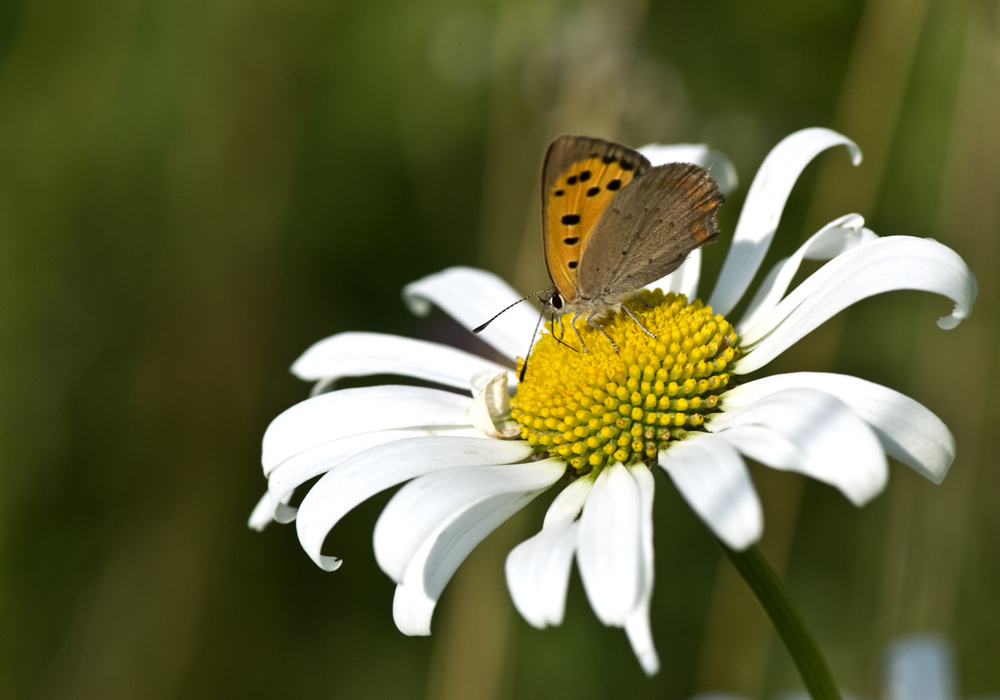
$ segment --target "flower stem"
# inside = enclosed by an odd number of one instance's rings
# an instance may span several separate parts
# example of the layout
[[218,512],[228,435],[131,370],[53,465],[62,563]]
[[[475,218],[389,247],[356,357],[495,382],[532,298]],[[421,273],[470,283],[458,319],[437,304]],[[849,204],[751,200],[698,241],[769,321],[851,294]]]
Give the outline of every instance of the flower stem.
[[720,545],[736,569],[750,588],[764,609],[793,660],[813,700],[841,700],[840,693],[834,681],[826,661],[780,580],[755,546],[741,552],[735,552],[720,541]]

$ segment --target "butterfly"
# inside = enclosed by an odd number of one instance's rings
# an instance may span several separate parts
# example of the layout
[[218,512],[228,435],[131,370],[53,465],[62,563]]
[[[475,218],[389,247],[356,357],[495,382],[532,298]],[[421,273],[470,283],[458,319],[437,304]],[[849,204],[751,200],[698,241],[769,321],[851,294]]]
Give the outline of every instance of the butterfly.
[[[561,320],[563,314],[573,313],[571,325],[585,353],[589,351],[575,323],[579,318],[603,333],[617,353],[619,347],[600,324],[600,320],[623,309],[648,335],[655,337],[623,302],[651,283],[677,269],[691,251],[714,239],[719,232],[715,214],[725,200],[707,169],[691,163],[671,163],[654,167],[642,154],[624,146],[596,138],[564,135],[553,140],[546,153],[541,176],[542,240],[545,262],[553,287],[521,299],[542,295],[543,311]],[[477,334],[497,317],[472,330]],[[526,369],[528,363],[522,365],[521,380]]]
[[572,326],[585,353],[587,348],[575,323],[580,318],[603,333],[618,352],[618,347],[598,321],[622,308],[646,333],[652,336],[623,302],[648,285],[677,269],[691,251],[714,239],[718,232],[716,213],[724,199],[711,175],[702,166],[686,163],[671,163],[654,167],[641,153],[618,144],[595,138],[576,136],[560,136],[550,144],[543,163],[541,187],[542,209],[542,241],[546,267],[553,286],[543,300],[543,307],[554,315],[572,313]]

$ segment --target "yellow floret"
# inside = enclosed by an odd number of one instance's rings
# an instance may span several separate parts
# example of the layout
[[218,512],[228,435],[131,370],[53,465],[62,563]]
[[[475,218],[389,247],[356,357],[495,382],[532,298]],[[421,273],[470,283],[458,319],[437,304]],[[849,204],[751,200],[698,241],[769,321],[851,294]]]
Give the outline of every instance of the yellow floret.
[[610,462],[653,464],[668,441],[682,439],[687,431],[701,427],[706,415],[718,410],[719,396],[729,384],[728,366],[739,357],[736,333],[730,324],[697,299],[689,304],[683,295],[664,294],[658,290],[642,294],[649,307],[637,301],[626,302],[653,339],[622,311],[600,322],[619,347],[618,354],[600,331],[579,320],[576,325],[588,349],[583,353],[575,334],[569,329],[570,315],[560,319],[566,332],[557,331],[559,342],[546,330],[533,348],[525,377],[511,401],[511,415],[521,426],[521,436],[539,451],[563,458],[581,474]]

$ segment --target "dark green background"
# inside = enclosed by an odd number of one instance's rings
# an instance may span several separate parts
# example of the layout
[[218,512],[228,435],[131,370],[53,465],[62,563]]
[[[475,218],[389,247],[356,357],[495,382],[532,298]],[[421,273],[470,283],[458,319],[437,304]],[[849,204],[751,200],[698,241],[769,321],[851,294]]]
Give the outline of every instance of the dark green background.
[[513,0],[258,1],[8,0],[0,4],[0,698],[685,698],[697,691],[725,690],[760,699],[799,685],[794,670],[756,605],[664,477],[657,480],[654,631],[664,668],[653,680],[643,677],[622,633],[597,623],[574,577],[564,626],[539,633],[514,612],[501,580],[505,551],[541,525],[542,501],[483,543],[445,592],[430,639],[406,638],[391,621],[392,585],[373,562],[370,531],[387,494],[357,509],[332,536],[346,565],[329,575],[308,561],[289,526],[252,533],[244,523],[265,485],[259,466],[260,437],[271,418],[308,394],[286,369],[311,342],[343,330],[375,330],[466,343],[444,317],[410,318],[398,295],[403,284],[452,264],[476,264],[501,274],[526,293],[546,286],[538,242],[537,172],[544,147],[559,132],[587,133],[628,143],[706,142],[731,156],[743,181],[722,211],[723,241],[705,251],[708,280],[718,270],[751,177],[768,149],[795,128],[830,125],[858,141],[866,162],[852,170],[843,151],[824,154],[794,190],[769,260],[776,260],[833,217],[857,210],[877,233],[935,237],[960,252],[980,279],[980,297],[970,321],[947,334],[933,324],[949,303],[926,295],[899,292],[861,303],[814,333],[766,369],[846,371],[900,389],[938,413],[957,435],[958,460],[940,488],[895,463],[887,492],[860,511],[828,487],[755,467],[768,523],[762,548],[784,577],[846,690],[873,698],[880,694],[881,654],[896,634],[941,631],[956,643],[964,695],[1000,691],[1000,533],[996,349],[1000,215],[1000,73],[997,4],[983,0],[868,0],[801,2],[572,2]]

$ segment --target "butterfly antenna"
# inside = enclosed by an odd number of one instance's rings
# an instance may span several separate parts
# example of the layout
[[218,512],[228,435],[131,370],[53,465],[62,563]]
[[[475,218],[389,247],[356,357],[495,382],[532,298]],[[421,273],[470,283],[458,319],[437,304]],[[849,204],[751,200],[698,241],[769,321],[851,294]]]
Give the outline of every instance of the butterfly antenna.
[[526,355],[520,372],[518,377],[519,382],[523,382],[525,377],[527,367],[531,352],[545,313],[544,308],[540,315],[532,336],[532,338],[527,355]]
[[542,290],[526,296],[511,304],[499,312],[493,317],[484,323],[472,330],[473,334],[477,334],[484,330],[487,326],[512,307],[526,300],[548,291],[549,290]]

